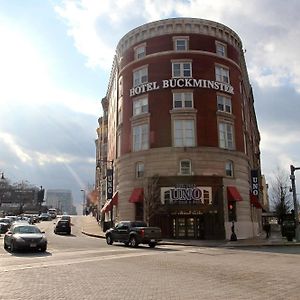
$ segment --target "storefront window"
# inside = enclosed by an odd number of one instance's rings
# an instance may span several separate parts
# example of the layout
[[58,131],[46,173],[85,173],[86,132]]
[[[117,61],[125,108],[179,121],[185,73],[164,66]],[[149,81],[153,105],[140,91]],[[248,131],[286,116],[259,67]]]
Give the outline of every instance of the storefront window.
[[185,237],[185,218],[178,218],[178,237]]
[[194,229],[195,225],[194,227],[195,224],[194,223],[194,218],[187,218],[187,237],[194,237],[195,234]]

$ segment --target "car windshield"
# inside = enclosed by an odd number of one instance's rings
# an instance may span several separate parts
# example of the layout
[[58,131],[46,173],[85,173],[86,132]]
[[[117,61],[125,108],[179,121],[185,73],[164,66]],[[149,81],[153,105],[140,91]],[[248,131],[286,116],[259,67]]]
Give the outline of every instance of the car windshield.
[[41,233],[41,232],[37,227],[31,226],[18,226],[13,229],[13,233]]

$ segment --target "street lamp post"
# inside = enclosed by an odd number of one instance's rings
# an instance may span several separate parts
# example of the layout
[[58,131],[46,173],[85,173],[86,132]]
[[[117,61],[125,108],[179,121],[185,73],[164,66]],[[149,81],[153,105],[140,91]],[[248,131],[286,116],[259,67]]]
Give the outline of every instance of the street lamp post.
[[299,224],[298,207],[297,196],[296,192],[295,177],[294,173],[296,170],[300,170],[300,167],[295,167],[292,165],[290,165],[291,174],[290,177],[291,182],[292,186],[293,199],[294,205],[294,217],[296,225],[295,236],[295,238],[297,242],[300,241],[300,231]]
[[86,211],[85,202],[86,193],[84,189],[81,189],[81,192],[83,192],[83,200],[82,204],[83,210],[83,215],[86,215]]

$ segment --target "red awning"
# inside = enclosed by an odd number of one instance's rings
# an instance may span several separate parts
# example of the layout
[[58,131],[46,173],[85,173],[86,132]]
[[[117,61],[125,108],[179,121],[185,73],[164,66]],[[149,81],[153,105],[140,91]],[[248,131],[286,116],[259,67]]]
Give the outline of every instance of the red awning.
[[250,195],[250,203],[256,207],[256,208],[261,209],[263,208],[261,204],[258,200],[257,197],[251,194]]
[[104,213],[110,211],[112,209],[113,205],[118,205],[118,192],[115,192],[112,198],[108,201],[106,203],[101,210],[101,213]]
[[129,202],[132,203],[136,203],[143,202],[144,196],[144,192],[143,188],[135,188],[132,193],[129,199]]
[[228,201],[242,201],[242,198],[239,192],[236,187],[232,186],[228,186],[227,189],[227,197]]
[[112,206],[112,200],[110,200],[107,202],[106,203],[101,210],[101,213],[104,213],[110,211]]
[[112,199],[111,202],[112,200],[112,205],[118,205],[118,192],[115,192],[113,195]]

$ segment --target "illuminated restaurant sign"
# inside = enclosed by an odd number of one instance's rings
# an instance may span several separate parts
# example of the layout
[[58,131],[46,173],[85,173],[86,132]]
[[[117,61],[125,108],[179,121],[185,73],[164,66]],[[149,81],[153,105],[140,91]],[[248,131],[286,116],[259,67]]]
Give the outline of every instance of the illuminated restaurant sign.
[[226,83],[209,80],[202,79],[186,78],[174,78],[170,79],[163,80],[159,85],[157,81],[153,82],[150,82],[139,85],[130,89],[130,96],[136,96],[143,93],[148,92],[162,88],[200,88],[213,89],[219,91],[226,92],[230,94],[234,94],[234,90],[232,86]]
[[179,185],[175,187],[161,187],[161,200],[162,204],[168,203],[173,204],[202,204],[207,205],[212,204],[212,187],[206,187],[183,185]]

